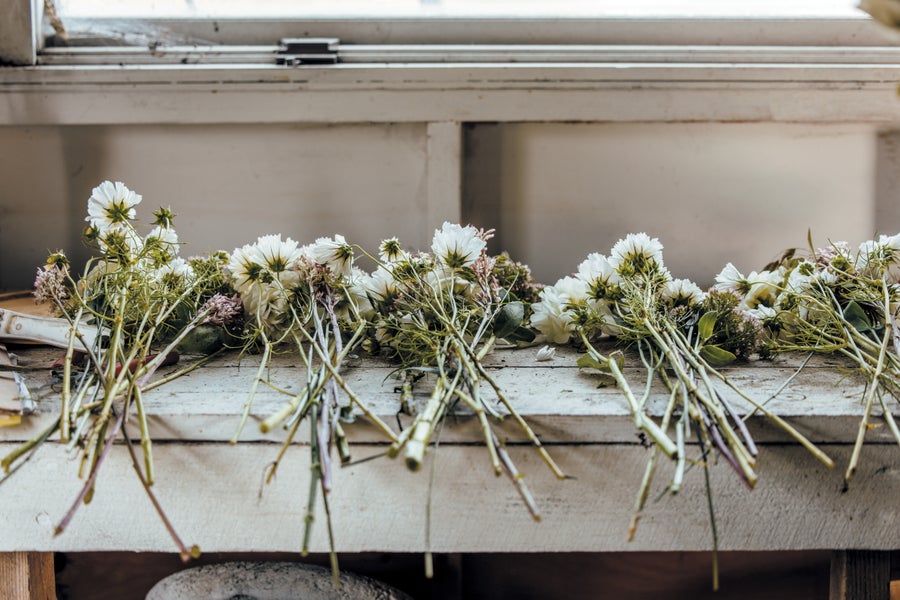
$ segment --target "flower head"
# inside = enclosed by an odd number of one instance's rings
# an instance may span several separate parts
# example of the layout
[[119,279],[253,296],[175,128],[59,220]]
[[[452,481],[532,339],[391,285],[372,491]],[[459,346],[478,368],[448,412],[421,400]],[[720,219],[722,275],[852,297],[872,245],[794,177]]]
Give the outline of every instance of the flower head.
[[624,239],[619,240],[613,247],[610,254],[610,260],[622,277],[629,277],[636,274],[645,275],[655,274],[663,270],[663,246],[657,238],[650,238],[645,232],[628,234]]
[[663,297],[671,306],[683,306],[692,307],[703,302],[705,298],[705,294],[700,287],[693,282],[687,279],[674,279],[667,282],[663,291]]
[[451,269],[456,269],[470,266],[479,257],[486,246],[486,242],[481,236],[479,230],[472,226],[463,227],[458,224],[453,224],[445,222],[440,230],[436,230],[433,239],[431,249],[436,261],[440,262],[444,266]]
[[92,227],[102,232],[112,227],[120,226],[134,219],[136,214],[134,207],[141,202],[142,197],[129,189],[121,182],[114,182],[104,181],[98,186],[94,188],[88,202],[88,215],[85,220],[91,223]]
[[398,237],[392,237],[382,241],[379,248],[379,258],[385,263],[393,263],[405,259],[408,255],[403,249]]
[[579,266],[576,277],[585,282],[590,290],[590,296],[594,299],[615,299],[619,294],[619,286],[621,279],[614,266],[605,255],[597,253],[591,253]]
[[243,314],[243,305],[239,295],[228,296],[221,294],[214,294],[203,306],[201,311],[209,311],[205,321],[206,322],[219,325],[227,325],[236,322]]
[[344,236],[338,234],[331,238],[322,237],[317,239],[310,249],[310,254],[313,260],[319,264],[327,267],[336,275],[340,277],[346,277],[351,274],[354,254],[352,246],[346,242]]

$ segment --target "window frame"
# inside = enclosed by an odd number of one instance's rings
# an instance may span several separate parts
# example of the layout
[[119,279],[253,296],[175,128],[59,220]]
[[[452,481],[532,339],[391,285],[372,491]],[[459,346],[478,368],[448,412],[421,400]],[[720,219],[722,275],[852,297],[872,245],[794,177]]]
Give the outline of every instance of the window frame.
[[[865,123],[892,126],[900,122],[895,82],[900,81],[900,48],[889,45],[885,30],[870,18],[784,19],[376,19],[364,22],[341,19],[279,20],[199,19],[89,20],[102,31],[138,32],[131,47],[48,48],[39,54],[36,36],[22,45],[18,60],[32,66],[0,69],[0,125],[43,125],[161,123],[619,121],[711,121]],[[337,65],[275,66],[273,55],[280,37],[339,37],[345,60]],[[39,0],[0,0],[0,8],[27,7],[33,33],[40,30]],[[239,46],[159,46],[152,40],[162,31],[172,43],[201,40],[207,44],[243,44]]]

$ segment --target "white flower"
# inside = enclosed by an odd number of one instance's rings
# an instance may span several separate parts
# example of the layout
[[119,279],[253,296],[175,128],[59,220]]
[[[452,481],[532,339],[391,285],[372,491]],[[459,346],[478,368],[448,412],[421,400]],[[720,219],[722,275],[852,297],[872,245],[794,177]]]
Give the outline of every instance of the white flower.
[[397,262],[408,258],[408,253],[402,249],[402,245],[397,237],[392,237],[382,241],[379,248],[379,257],[381,261],[388,264]]
[[706,296],[702,289],[693,282],[687,279],[675,279],[667,282],[663,291],[663,298],[669,301],[672,305],[677,306],[684,305],[691,307],[703,302]]
[[574,329],[573,314],[569,309],[570,305],[586,303],[588,299],[588,291],[587,284],[582,280],[572,277],[565,277],[552,286],[545,287],[540,294],[540,301],[532,305],[531,325],[540,332],[542,339],[559,344],[568,342]]
[[246,287],[240,294],[243,305],[245,317],[258,325],[270,338],[280,333],[287,321],[287,302],[285,296],[279,288],[272,284],[256,281]]
[[263,272],[263,269],[257,247],[253,244],[248,244],[236,249],[231,254],[227,266],[227,270],[231,275],[233,284],[236,291],[242,295],[247,288],[253,283],[259,280]]
[[537,351],[536,356],[536,361],[541,362],[553,360],[555,356],[557,348],[545,345]]
[[176,232],[173,228],[167,227],[156,226],[148,234],[144,241],[144,247],[149,248],[158,247],[167,257],[175,257],[178,253],[178,237]]
[[[368,287],[371,277],[361,269],[353,267],[344,287],[347,302],[351,303],[356,306],[356,310],[363,319],[370,319],[374,316],[375,312],[368,294]],[[343,318],[351,322],[355,322],[355,317],[349,306],[347,306],[342,303],[339,307],[339,317]]]
[[301,255],[297,242],[289,238],[282,240],[280,234],[273,234],[259,237],[256,244],[255,258],[263,268],[275,277],[280,279],[279,275],[294,268]]
[[194,273],[193,269],[187,261],[180,257],[176,257],[164,265],[158,268],[154,273],[155,279],[162,280],[165,276],[170,275],[182,278],[188,282],[194,278]]
[[740,272],[730,261],[725,266],[715,278],[716,283],[714,286],[715,289],[721,291],[735,291],[744,294],[749,290],[749,285],[746,278]]
[[892,236],[880,236],[878,241],[871,240],[861,243],[857,257],[856,268],[864,274],[875,278],[883,276],[890,282],[896,281],[900,275],[900,234]]
[[469,266],[478,259],[486,245],[485,241],[479,237],[479,231],[473,226],[462,227],[458,224],[452,224],[446,221],[440,230],[436,230],[433,239],[431,248],[435,259],[448,268],[455,269]]
[[614,266],[607,257],[599,253],[592,253],[579,265],[576,277],[586,283],[590,290],[590,295],[595,299],[602,299],[616,294],[611,293],[622,282]]
[[144,240],[136,233],[132,227],[124,225],[115,225],[108,227],[102,231],[98,240],[101,249],[104,253],[120,262],[133,262],[141,253],[144,246]]
[[396,282],[392,273],[383,268],[377,268],[365,281],[365,290],[381,302],[386,301],[397,295],[397,287]]
[[135,218],[135,206],[141,202],[142,197],[129,189],[121,182],[104,181],[98,186],[94,188],[88,202],[88,215],[85,220],[90,222],[93,227],[102,233],[113,226],[125,223]]
[[783,283],[784,275],[781,271],[764,271],[760,272],[751,272],[747,277],[747,281],[749,285],[749,289],[745,295],[741,305],[745,309],[757,309],[762,306],[769,307],[775,306],[780,292],[779,286]]
[[624,239],[619,240],[613,247],[610,254],[610,261],[615,267],[619,274],[626,277],[636,274],[651,274],[663,269],[663,246],[657,238],[651,238],[644,232],[628,234]]
[[326,266],[336,275],[341,277],[345,277],[350,275],[352,269],[353,255],[353,249],[351,245],[346,242],[344,236],[335,234],[334,238],[319,237],[309,250],[311,256],[315,262],[321,265]]

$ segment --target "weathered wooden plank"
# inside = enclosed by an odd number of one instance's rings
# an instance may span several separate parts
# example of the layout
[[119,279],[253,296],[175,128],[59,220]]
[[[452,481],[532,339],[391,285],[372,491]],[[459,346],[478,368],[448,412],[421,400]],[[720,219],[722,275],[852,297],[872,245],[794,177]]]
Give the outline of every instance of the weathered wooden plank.
[[[555,361],[535,362],[533,348],[521,351],[499,350],[489,358],[490,371],[511,402],[547,443],[639,443],[626,403],[619,390],[593,374],[574,367],[576,351],[561,348]],[[726,369],[728,377],[769,409],[787,419],[815,442],[853,442],[863,409],[860,404],[865,382],[847,375],[848,363],[818,356],[782,391],[783,383],[792,376],[803,357],[790,356]],[[223,441],[232,439],[260,359],[253,355],[239,360],[236,354],[224,357],[145,395],[152,435],[161,440]],[[361,356],[348,362],[344,372],[347,382],[383,420],[395,425],[398,408],[397,380],[393,376],[395,367],[385,362]],[[0,440],[11,441],[30,439],[58,415],[58,401],[49,396],[24,426],[0,430]],[[270,382],[293,393],[301,389],[307,375],[292,354],[276,356],[269,371]],[[278,410],[289,398],[266,386],[260,386],[251,413],[256,422]],[[482,435],[473,419],[463,416],[445,432],[445,442],[481,443]],[[786,442],[790,438],[763,418],[752,417],[749,426],[760,442]],[[360,418],[355,426],[347,427],[350,441],[371,443],[384,442],[383,435]],[[652,415],[661,416],[669,394],[655,381],[646,405]],[[637,360],[629,358],[626,373],[638,393],[645,387],[645,375]],[[876,409],[875,427],[866,435],[868,443],[895,443],[887,428],[879,425]],[[262,435],[252,423],[243,433],[244,441],[283,439],[280,431]],[[523,439],[516,425],[509,419],[498,428],[510,442]],[[731,391],[722,394],[743,414],[750,410],[748,404]],[[24,358],[44,365],[54,354],[32,352]],[[28,373],[35,389],[48,380],[46,372]],[[483,393],[493,403],[495,396],[485,383]],[[423,396],[428,390],[427,379],[418,389]]]
[[849,550],[847,551],[835,551],[832,556],[831,567],[829,600],[891,600],[891,552],[864,550]]
[[48,552],[0,552],[0,597],[9,600],[56,600],[53,554]]
[[[672,473],[662,464],[634,542],[625,541],[632,505],[648,452],[639,446],[601,445],[552,448],[554,457],[572,480],[557,481],[531,448],[510,447],[512,457],[523,471],[543,515],[542,523],[533,522],[507,478],[494,478],[483,447],[442,445],[438,451],[432,513],[432,549],[439,552],[674,551],[709,550],[711,543],[702,470],[689,470],[682,494],[653,501]],[[755,490],[749,492],[725,463],[710,469],[722,550],[895,549],[899,547],[900,452],[871,449],[848,492],[842,493],[842,470],[825,468],[798,447],[772,447]],[[278,448],[268,444],[156,444],[157,481],[154,491],[185,542],[199,544],[205,551],[292,551],[299,550],[309,478],[308,447],[292,448],[273,483],[259,493],[264,467],[274,459]],[[123,447],[115,447],[102,471],[92,503],[80,508],[67,532],[55,538],[52,532],[79,490],[75,463],[57,443],[42,447],[37,458],[0,487],[0,551],[175,550],[139,486]],[[330,501],[338,550],[351,551],[422,552],[429,469],[410,474],[400,462],[381,459],[337,470]],[[328,549],[320,501],[311,549],[320,552]],[[841,465],[847,463],[849,446],[825,447]],[[357,447],[357,459],[379,449]],[[3,453],[12,446],[0,443]]]

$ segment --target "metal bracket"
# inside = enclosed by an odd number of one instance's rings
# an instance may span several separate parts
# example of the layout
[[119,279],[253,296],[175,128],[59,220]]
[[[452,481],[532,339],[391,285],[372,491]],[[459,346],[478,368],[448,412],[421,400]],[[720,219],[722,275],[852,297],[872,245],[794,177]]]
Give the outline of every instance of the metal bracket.
[[333,64],[338,63],[338,51],[339,39],[335,38],[285,38],[280,41],[279,48],[276,54],[276,64],[286,66]]

